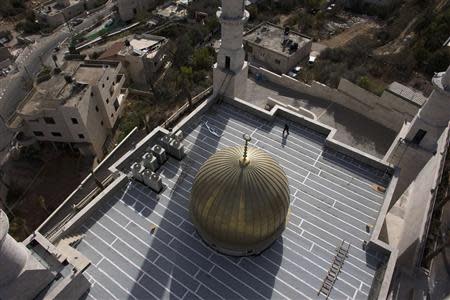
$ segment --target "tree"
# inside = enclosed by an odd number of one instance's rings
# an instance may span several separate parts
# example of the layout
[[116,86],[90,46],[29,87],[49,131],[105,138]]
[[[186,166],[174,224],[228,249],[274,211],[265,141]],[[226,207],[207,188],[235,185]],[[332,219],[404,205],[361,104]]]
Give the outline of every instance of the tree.
[[370,81],[368,77],[366,76],[361,76],[358,80],[357,82],[358,86],[359,86],[364,89],[369,90],[370,88]]
[[42,195],[38,197],[38,203],[41,208],[46,212],[49,213],[49,211],[46,205],[46,201],[44,197]]
[[431,54],[426,64],[426,69],[427,73],[432,74],[435,72],[440,72],[446,70],[450,63],[450,50],[445,49],[449,47],[444,47],[446,48],[440,49]]
[[192,101],[192,95],[191,91],[192,85],[193,72],[191,67],[188,67],[184,66],[180,68],[180,75],[178,79],[179,85],[180,85],[184,95],[188,98],[189,107],[191,107],[191,109],[193,104]]
[[39,32],[42,29],[42,25],[37,22],[34,14],[32,11],[28,12],[26,17],[24,21],[17,23],[16,28],[16,30],[21,31],[22,31],[27,34],[31,34]]
[[178,68],[188,63],[190,58],[193,53],[194,50],[191,44],[191,40],[185,35],[182,35],[176,42],[176,49],[174,55],[174,65]]
[[213,58],[208,48],[199,48],[199,49],[194,50],[192,62],[193,60],[193,66],[195,70],[206,69],[210,69],[213,63]]

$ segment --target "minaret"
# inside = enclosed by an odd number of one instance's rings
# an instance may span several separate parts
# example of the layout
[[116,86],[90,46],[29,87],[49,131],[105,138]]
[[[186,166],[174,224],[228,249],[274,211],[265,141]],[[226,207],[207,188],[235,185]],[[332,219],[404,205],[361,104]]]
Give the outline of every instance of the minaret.
[[435,151],[438,139],[448,125],[450,120],[450,65],[446,71],[446,72],[437,73],[432,80],[434,90],[424,105],[411,123],[410,128],[406,137],[406,141],[420,146],[420,147],[430,151]]
[[217,12],[217,16],[221,24],[221,43],[217,58],[217,62],[214,66],[214,94],[231,98],[235,97],[245,99],[246,83],[248,75],[248,65],[245,59],[245,52],[243,46],[243,37],[244,23],[248,20],[249,14],[245,9],[245,0],[222,0],[222,9]]
[[24,244],[16,241],[8,234],[9,226],[9,221],[6,214],[0,209],[0,299],[34,299],[38,294],[54,277],[51,272],[44,267],[31,253]]

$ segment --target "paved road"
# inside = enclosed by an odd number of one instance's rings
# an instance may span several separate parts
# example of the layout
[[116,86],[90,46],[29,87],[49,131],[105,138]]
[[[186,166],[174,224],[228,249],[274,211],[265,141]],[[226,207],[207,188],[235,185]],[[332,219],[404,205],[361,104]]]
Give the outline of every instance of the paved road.
[[[19,65],[17,73],[0,80],[0,152],[6,145],[10,143],[12,137],[12,133],[8,131],[4,123],[7,118],[12,115],[20,101],[26,96],[31,87],[31,77],[37,74],[41,68],[41,60],[45,63],[49,62],[52,51],[55,47],[66,39],[70,37],[71,34],[67,26],[63,27],[49,36],[42,38],[26,48],[18,59]],[[113,1],[109,0],[104,9],[94,13],[85,18],[83,23],[73,28],[73,32],[79,32],[91,26],[96,23],[98,18],[101,18],[111,13],[111,9],[113,6]]]

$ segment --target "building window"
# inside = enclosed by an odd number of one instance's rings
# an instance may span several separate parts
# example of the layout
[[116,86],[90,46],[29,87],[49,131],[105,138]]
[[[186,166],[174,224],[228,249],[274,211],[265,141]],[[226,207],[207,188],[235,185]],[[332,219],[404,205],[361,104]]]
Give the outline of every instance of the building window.
[[72,123],[75,124],[79,124],[77,119],[75,118],[71,118]]
[[84,135],[82,134],[78,134],[79,139],[84,139]]
[[115,111],[117,111],[120,105],[119,104],[118,100],[117,99],[114,101],[114,105]]
[[102,120],[100,124],[101,124],[102,127],[104,124],[104,122]]
[[109,81],[109,77],[107,77],[106,80]]
[[99,112],[99,110],[98,106],[95,106],[96,113],[97,112]]
[[44,136],[44,133],[41,131],[33,131],[33,134],[38,137],[40,137]]
[[421,141],[422,141],[425,136],[427,132],[427,131],[420,129],[419,129],[415,135],[412,141],[413,144],[419,145]]
[[231,63],[231,58],[228,56],[226,56],[225,59],[225,69],[228,70],[230,69]]
[[92,92],[90,94],[92,98],[94,95],[94,93]]
[[102,88],[106,87],[104,86],[106,85],[102,84]]
[[44,120],[46,124],[55,124],[55,120],[51,117],[44,117]]
[[114,114],[113,112],[111,115],[111,118],[113,118]]
[[278,64],[282,63],[281,62],[279,59],[275,59],[275,63]]
[[56,137],[60,137],[63,135],[59,132],[51,132],[52,136]]
[[108,105],[109,103],[109,99],[107,97],[106,102]]

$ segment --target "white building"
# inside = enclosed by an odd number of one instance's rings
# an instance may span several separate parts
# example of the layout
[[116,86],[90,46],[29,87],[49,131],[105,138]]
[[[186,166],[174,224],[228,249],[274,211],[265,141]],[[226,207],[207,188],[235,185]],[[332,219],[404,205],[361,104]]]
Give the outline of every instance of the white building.
[[263,23],[245,34],[244,41],[245,48],[247,52],[249,63],[257,65],[261,65],[270,70],[282,74],[287,73],[311,53],[312,40],[310,37],[303,35],[288,28],[283,28],[270,23]]
[[122,62],[122,66],[126,69],[129,80],[130,78],[135,84],[142,85],[148,85],[153,80],[155,75],[165,63],[167,54],[166,53],[166,47],[169,40],[164,37],[146,34],[132,36],[127,42],[118,42],[114,44],[98,58],[102,60],[112,60]]
[[120,73],[121,67],[120,62],[100,61],[68,61],[60,74],[54,75],[47,81],[37,84],[33,93],[22,102],[9,126],[22,134],[22,139],[30,143],[34,141],[60,143],[68,144],[72,147],[79,150],[83,155],[94,155],[101,158],[104,153],[104,145],[112,130],[122,110],[127,91],[122,89],[126,77]]

